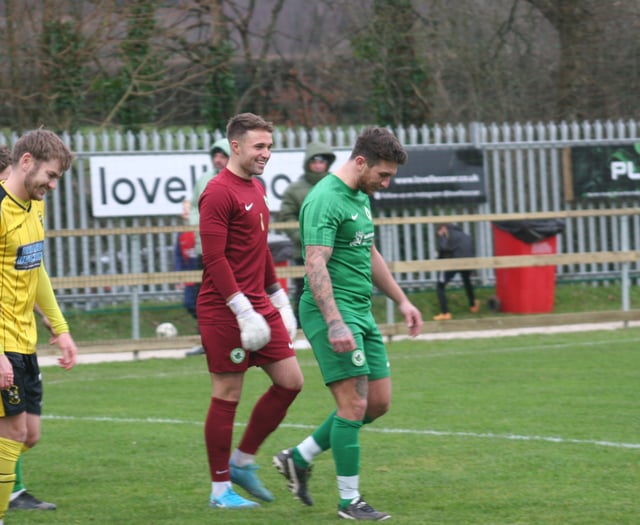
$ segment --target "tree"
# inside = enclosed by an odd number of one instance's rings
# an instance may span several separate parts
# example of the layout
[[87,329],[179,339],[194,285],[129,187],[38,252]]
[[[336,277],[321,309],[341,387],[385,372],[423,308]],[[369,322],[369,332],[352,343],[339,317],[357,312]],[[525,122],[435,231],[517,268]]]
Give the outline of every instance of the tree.
[[427,100],[428,96],[428,77],[426,65],[419,60],[415,51],[415,44],[411,29],[416,19],[411,0],[373,0],[373,16],[369,19],[370,23],[353,37],[352,42],[355,58],[365,62],[365,68],[368,72],[367,78],[372,86],[370,101],[372,109],[377,116],[378,123],[398,125],[405,124],[418,124],[428,121],[429,111]]
[[[560,2],[552,0],[527,0],[542,13],[556,31],[560,44],[560,62],[557,71],[557,118],[570,120],[587,118],[602,105],[601,93],[597,87],[599,82],[592,74],[595,70],[593,62],[597,54],[597,48],[602,41],[603,33],[596,7],[591,0],[564,0]],[[615,9],[614,5],[607,5],[606,10]]]
[[84,43],[84,38],[82,34],[77,28],[70,16],[62,19],[44,19],[42,38],[42,74],[45,93],[49,93],[48,106],[48,121],[55,130],[72,132],[77,130],[84,97],[85,77],[85,64],[86,56],[83,51]]
[[[248,109],[266,116],[271,116],[269,101],[270,93],[268,89],[271,79],[269,72],[271,42],[277,28],[279,16],[283,8],[284,0],[275,0],[269,10],[259,17],[254,17],[256,10],[266,11],[266,5],[261,5],[254,0],[250,0],[247,8],[240,3],[230,2],[226,4],[231,13],[226,19],[238,36],[238,50],[241,55],[240,81],[244,84],[237,104],[238,108]],[[263,19],[265,24],[259,24]]]
[[15,130],[42,125],[73,130],[81,126],[121,126],[135,131],[143,126],[201,126],[221,130],[232,113],[252,110],[278,123],[306,126],[372,123],[399,125],[441,122],[609,119],[637,118],[640,114],[635,86],[640,85],[639,55],[640,1],[565,0],[316,0],[312,3],[289,0],[182,0],[174,2],[93,0],[0,0],[0,98],[0,120]]
[[208,72],[204,90],[201,100],[202,112],[210,130],[225,129],[226,123],[230,117],[236,102],[236,84],[232,69],[233,46],[230,40],[228,24],[224,16],[222,0],[212,0],[210,8],[211,34],[211,39],[202,59]]
[[163,61],[161,53],[156,52],[151,42],[156,30],[155,17],[155,2],[151,0],[133,0],[128,2],[127,31],[127,37],[120,45],[122,52],[120,57],[123,63],[118,80],[112,84],[119,99],[116,105],[112,109],[111,116],[126,129],[134,131],[139,129],[144,124],[152,123],[157,113],[157,108],[153,103],[153,95],[156,87],[163,79]]

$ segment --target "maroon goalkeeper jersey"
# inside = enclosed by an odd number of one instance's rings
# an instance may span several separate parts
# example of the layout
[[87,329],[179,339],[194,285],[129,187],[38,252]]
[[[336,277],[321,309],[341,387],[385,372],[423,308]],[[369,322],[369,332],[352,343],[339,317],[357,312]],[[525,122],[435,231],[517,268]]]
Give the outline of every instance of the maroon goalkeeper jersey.
[[268,245],[269,212],[265,189],[255,177],[250,180],[242,179],[225,168],[209,182],[199,200],[200,220],[199,229],[201,241],[204,267],[202,281],[197,303],[197,315],[199,323],[219,323],[235,318],[226,304],[226,299],[238,291],[244,292],[257,312],[273,309],[264,288],[278,281]]

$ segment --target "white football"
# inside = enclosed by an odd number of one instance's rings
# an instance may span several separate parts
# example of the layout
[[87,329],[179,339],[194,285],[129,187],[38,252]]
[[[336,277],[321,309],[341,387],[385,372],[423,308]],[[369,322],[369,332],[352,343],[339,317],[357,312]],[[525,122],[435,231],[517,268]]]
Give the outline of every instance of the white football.
[[156,329],[156,333],[157,337],[168,338],[177,336],[178,332],[174,324],[169,322],[165,322],[158,325]]

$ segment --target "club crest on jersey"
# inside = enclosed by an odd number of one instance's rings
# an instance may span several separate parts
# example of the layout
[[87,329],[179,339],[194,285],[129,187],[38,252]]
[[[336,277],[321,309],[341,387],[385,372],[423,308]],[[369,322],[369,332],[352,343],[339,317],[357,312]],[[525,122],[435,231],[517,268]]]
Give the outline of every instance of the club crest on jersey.
[[362,208],[364,208],[365,214],[369,220],[372,220],[372,217],[371,212],[366,206]]
[[13,385],[7,390],[8,402],[11,405],[19,405],[21,402],[20,392],[18,387],[19,386]]
[[231,361],[235,364],[239,364],[243,362],[245,358],[246,354],[245,350],[242,348],[238,347],[233,349],[232,349],[229,356]]
[[366,359],[363,351],[359,349],[355,349],[357,350],[353,351],[351,359],[352,359],[352,363],[356,366],[361,367],[365,365]]

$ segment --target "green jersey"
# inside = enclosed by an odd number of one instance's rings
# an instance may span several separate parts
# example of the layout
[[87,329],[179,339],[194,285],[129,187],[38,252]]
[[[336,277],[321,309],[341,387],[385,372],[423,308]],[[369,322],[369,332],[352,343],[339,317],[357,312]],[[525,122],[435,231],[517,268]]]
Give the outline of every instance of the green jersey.
[[[361,191],[351,189],[333,174],[329,174],[316,184],[305,199],[300,212],[300,227],[302,247],[316,245],[332,247],[333,251],[327,266],[331,279],[335,299],[339,309],[362,311],[371,308],[372,283],[371,270],[371,249],[374,242],[374,228],[369,197]],[[302,300],[313,301],[306,276]]]

